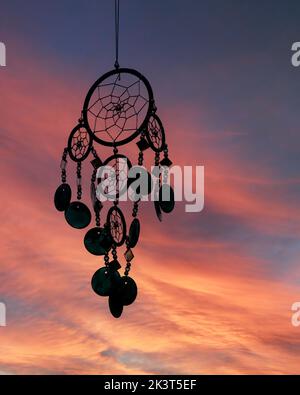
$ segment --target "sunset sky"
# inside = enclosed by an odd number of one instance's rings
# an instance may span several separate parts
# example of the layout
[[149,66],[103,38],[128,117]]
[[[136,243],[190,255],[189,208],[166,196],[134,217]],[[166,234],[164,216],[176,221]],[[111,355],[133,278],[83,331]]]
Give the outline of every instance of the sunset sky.
[[[0,112],[1,154],[0,301],[7,306],[7,327],[0,327],[0,374],[300,374],[300,327],[293,327],[291,305],[300,299],[300,143],[299,113],[300,95],[300,69],[291,66],[291,45],[300,39],[300,5],[299,1],[191,0],[121,0],[120,65],[141,71],[152,84],[160,116],[165,126],[172,162],[179,165],[205,166],[205,209],[200,213],[185,213],[183,202],[159,224],[150,202],[140,206],[141,238],[135,250],[131,275],[138,285],[139,293],[136,301],[118,321],[109,314],[106,300],[95,295],[90,286],[91,275],[104,264],[102,258],[89,255],[83,245],[84,230],[71,229],[53,206],[53,194],[60,182],[59,163],[69,134],[78,119],[87,90],[98,77],[114,67],[114,5],[112,0],[65,0],[37,1],[5,0],[0,5],[0,39],[7,47],[7,67],[0,67]],[[75,166],[69,162],[68,179],[75,191]],[[111,149],[95,146],[103,160],[111,154]],[[84,174],[87,184],[90,177],[90,165],[86,161]],[[89,204],[89,189],[84,189],[83,200]],[[132,141],[131,153],[133,162],[138,156]],[[131,210],[124,209],[129,224]]]

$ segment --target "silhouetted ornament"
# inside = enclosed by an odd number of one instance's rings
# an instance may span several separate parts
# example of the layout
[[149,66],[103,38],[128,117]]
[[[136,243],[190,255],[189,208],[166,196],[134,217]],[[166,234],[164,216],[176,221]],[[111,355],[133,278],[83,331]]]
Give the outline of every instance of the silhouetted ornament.
[[164,166],[169,167],[174,163],[167,157],[165,157],[160,163],[161,166]]
[[101,165],[102,167],[102,162],[100,158],[98,157],[94,159],[91,162],[91,163],[94,168],[95,169],[97,170]]
[[119,270],[121,267],[121,266],[118,260],[116,259],[112,260],[110,263],[109,261],[109,266],[110,270],[115,271]]
[[115,287],[119,287],[121,278],[119,272],[114,270],[110,270],[110,269],[106,267],[102,267],[94,273],[94,274],[91,281],[92,288],[97,295],[102,296],[109,296],[113,291]]
[[136,70],[125,68],[117,68],[105,74],[94,83],[88,92],[83,107],[83,117],[84,123],[89,131],[93,136],[94,141],[106,146],[116,147],[128,143],[140,134],[141,130],[145,129],[148,123],[149,118],[153,110],[154,101],[152,89],[147,79]]
[[120,283],[116,289],[115,288],[112,295],[118,300],[125,306],[132,304],[135,300],[137,296],[137,286],[135,282],[131,277],[127,276],[123,276],[121,279]]
[[162,152],[165,147],[165,135],[164,128],[160,119],[156,114],[153,114],[149,119],[146,131],[146,137],[149,144],[149,145],[153,151],[158,152]]
[[76,162],[80,162],[86,159],[89,154],[91,150],[92,144],[92,136],[90,132],[85,127],[81,121],[72,131],[69,137],[68,142],[68,149],[69,155],[72,160]]
[[103,168],[99,171],[97,175],[99,184],[104,181],[105,182],[100,190],[102,189],[101,194],[105,196],[106,199],[112,200],[117,199],[121,196],[127,191],[128,185],[128,173],[132,166],[131,162],[125,155],[119,154],[115,154],[107,158],[103,163]]
[[154,201],[154,206],[157,217],[158,218],[161,223],[162,221],[162,215],[160,205],[158,201]]
[[131,249],[129,247],[124,254],[124,256],[127,262],[131,262],[134,257],[134,255]]
[[103,206],[102,202],[97,199],[95,202],[94,207],[95,212],[100,212],[102,210]]
[[[138,217],[140,205],[149,195],[152,202],[154,197],[154,206],[157,218],[162,221],[163,212],[172,212],[175,203],[174,192],[170,188],[171,197],[170,201],[164,201],[164,189],[171,187],[161,187],[168,179],[168,167],[173,164],[168,157],[169,151],[162,122],[158,116],[152,89],[148,80],[136,70],[120,67],[118,60],[119,18],[119,0],[115,0],[116,53],[115,68],[101,76],[90,88],[86,96],[77,125],[70,134],[67,145],[63,150],[60,164],[61,180],[62,184],[55,192],[54,203],[57,210],[62,211],[68,224],[77,229],[85,228],[84,245],[87,251],[97,257],[103,255],[104,265],[94,273],[90,283],[96,295],[107,296],[110,312],[116,318],[121,317],[124,307],[133,303],[137,296],[137,285],[129,275],[134,261],[134,247],[138,244],[140,233],[140,221]],[[134,146],[138,153],[136,159],[137,165],[133,168],[129,158],[119,152],[119,147],[135,140],[139,140]],[[85,172],[82,165],[91,153],[93,155],[88,161],[92,169],[90,176],[90,202],[89,207],[84,203],[86,183],[83,179]],[[76,162],[75,177],[77,192],[76,198],[72,197],[72,191],[67,183],[67,165],[69,159]],[[129,232],[123,212],[119,207],[122,201],[127,201],[132,200],[131,222]],[[112,148],[111,156],[102,162],[96,149],[96,143]],[[149,171],[145,168],[147,151],[152,151],[154,165]],[[100,214],[106,201],[112,202],[104,220]],[[124,262],[124,277],[120,276],[121,258]],[[124,258],[117,248],[125,244]],[[116,339],[118,334],[115,330],[112,334]],[[93,216],[94,220],[93,225],[89,225]]]
[[109,308],[111,313],[114,318],[120,318],[122,314],[123,310],[123,305],[121,301],[119,300],[117,296],[113,294],[109,296]]
[[105,255],[109,250],[111,248],[112,242],[109,238],[108,234],[107,233],[104,229],[99,227],[97,227],[90,229],[86,234],[84,240],[84,244],[88,252],[89,252],[94,255],[100,256],[101,255]]
[[77,229],[82,229],[86,227],[90,224],[91,220],[91,213],[89,209],[86,205],[79,201],[73,201],[69,206],[65,212],[65,218],[68,224],[73,227]]
[[69,185],[65,183],[62,183],[57,189],[54,196],[54,202],[55,206],[58,211],[65,211],[68,207],[70,203],[71,199],[71,189]]
[[119,247],[120,246],[124,243],[126,236],[126,224],[124,216],[121,210],[116,206],[110,208],[107,215],[107,222],[108,226],[109,234],[114,243]]
[[161,210],[165,212],[165,213],[169,213],[172,212],[175,206],[175,202],[174,191],[172,187],[167,184],[163,184],[165,185],[162,185],[159,191],[159,203]]
[[130,248],[134,248],[136,245],[138,241],[140,233],[140,221],[136,218],[134,218],[130,226],[129,231],[128,241],[128,245]]
[[144,138],[142,138],[136,143],[140,151],[144,151],[150,147],[150,146],[146,139]]

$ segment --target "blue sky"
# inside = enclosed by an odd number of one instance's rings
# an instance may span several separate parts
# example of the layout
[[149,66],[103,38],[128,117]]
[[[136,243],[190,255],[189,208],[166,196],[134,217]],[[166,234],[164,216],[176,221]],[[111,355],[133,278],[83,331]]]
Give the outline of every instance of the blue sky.
[[[120,43],[120,65],[138,69],[151,81],[160,113],[166,128],[171,158],[175,164],[205,165],[205,210],[198,215],[187,215],[179,203],[174,214],[159,225],[150,209],[142,214],[142,241],[138,248],[134,275],[139,285],[139,300],[119,324],[109,318],[105,306],[90,293],[89,281],[98,264],[82,249],[82,234],[72,232],[53,210],[52,196],[57,184],[59,158],[69,131],[73,128],[89,86],[114,64],[114,4],[113,0],[55,1],[5,1],[1,3],[0,38],[7,46],[7,67],[0,69],[1,97],[2,172],[5,187],[1,196],[5,213],[1,230],[2,255],[0,299],[7,302],[13,324],[1,332],[0,369],[7,372],[143,373],[160,372],[251,373],[264,372],[299,373],[299,358],[292,349],[299,347],[299,334],[290,325],[290,307],[299,294],[299,220],[300,183],[299,170],[299,111],[300,69],[291,66],[291,43],[300,40],[300,3],[296,1],[267,1],[121,0]],[[119,336],[118,342],[109,335],[116,330]]]

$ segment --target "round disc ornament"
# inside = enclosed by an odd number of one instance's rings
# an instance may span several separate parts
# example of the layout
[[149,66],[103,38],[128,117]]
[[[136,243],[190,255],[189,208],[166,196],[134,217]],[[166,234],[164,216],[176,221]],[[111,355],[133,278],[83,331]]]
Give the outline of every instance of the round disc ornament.
[[69,206],[65,212],[65,218],[68,224],[74,228],[78,229],[82,229],[86,227],[90,224],[91,220],[91,213],[89,209],[86,205],[79,201],[73,201]]
[[80,162],[86,159],[91,151],[92,143],[92,137],[90,132],[84,127],[82,123],[79,123],[72,131],[69,137],[68,142],[68,149],[69,155],[72,160],[76,162]]
[[145,133],[148,143],[152,150],[156,152],[162,152],[165,146],[165,134],[163,125],[159,117],[155,114],[153,114],[150,118],[147,126],[146,133]]
[[168,213],[172,212],[175,206],[175,200],[174,191],[172,187],[167,184],[163,184],[165,185],[162,185],[159,191],[159,203],[160,207],[163,212]]
[[84,244],[88,252],[89,252],[94,255],[98,256],[105,255],[110,249],[112,245],[112,242],[107,232],[102,228],[98,227],[94,227],[87,232],[84,239]]
[[110,236],[113,241],[118,247],[122,245],[124,243],[126,236],[126,222],[123,214],[121,210],[116,206],[110,208],[107,215],[107,222]]
[[120,281],[120,275],[118,271],[114,271],[110,270],[106,267],[102,267],[94,273],[94,274],[91,281],[92,288],[97,295],[102,296],[108,296],[112,293],[113,289],[119,285]]
[[127,276],[123,276],[120,281],[120,283],[113,293],[114,297],[115,297],[121,302],[123,306],[127,306],[132,304],[135,300],[137,296],[137,287],[135,282],[132,278]]
[[118,68],[105,74],[94,83],[87,94],[83,107],[83,116],[84,122],[95,141],[103,145],[110,146],[119,146],[127,143],[131,141],[147,126],[149,118],[153,110],[154,102],[152,89],[147,79],[136,70],[125,68]]
[[130,248],[134,248],[136,245],[138,241],[140,233],[140,221],[136,218],[134,218],[130,226],[129,230],[128,241],[128,245]]
[[65,183],[62,183],[57,189],[54,196],[54,202],[55,206],[58,211],[65,211],[68,207],[70,203],[71,199],[71,189],[69,185]]

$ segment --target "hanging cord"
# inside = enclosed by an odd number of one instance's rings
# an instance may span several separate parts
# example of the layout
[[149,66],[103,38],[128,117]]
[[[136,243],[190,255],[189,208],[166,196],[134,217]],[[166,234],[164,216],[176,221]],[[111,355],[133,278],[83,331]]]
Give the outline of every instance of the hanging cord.
[[114,66],[117,70],[119,67],[119,19],[120,7],[119,0],[115,0],[115,41],[116,57]]

